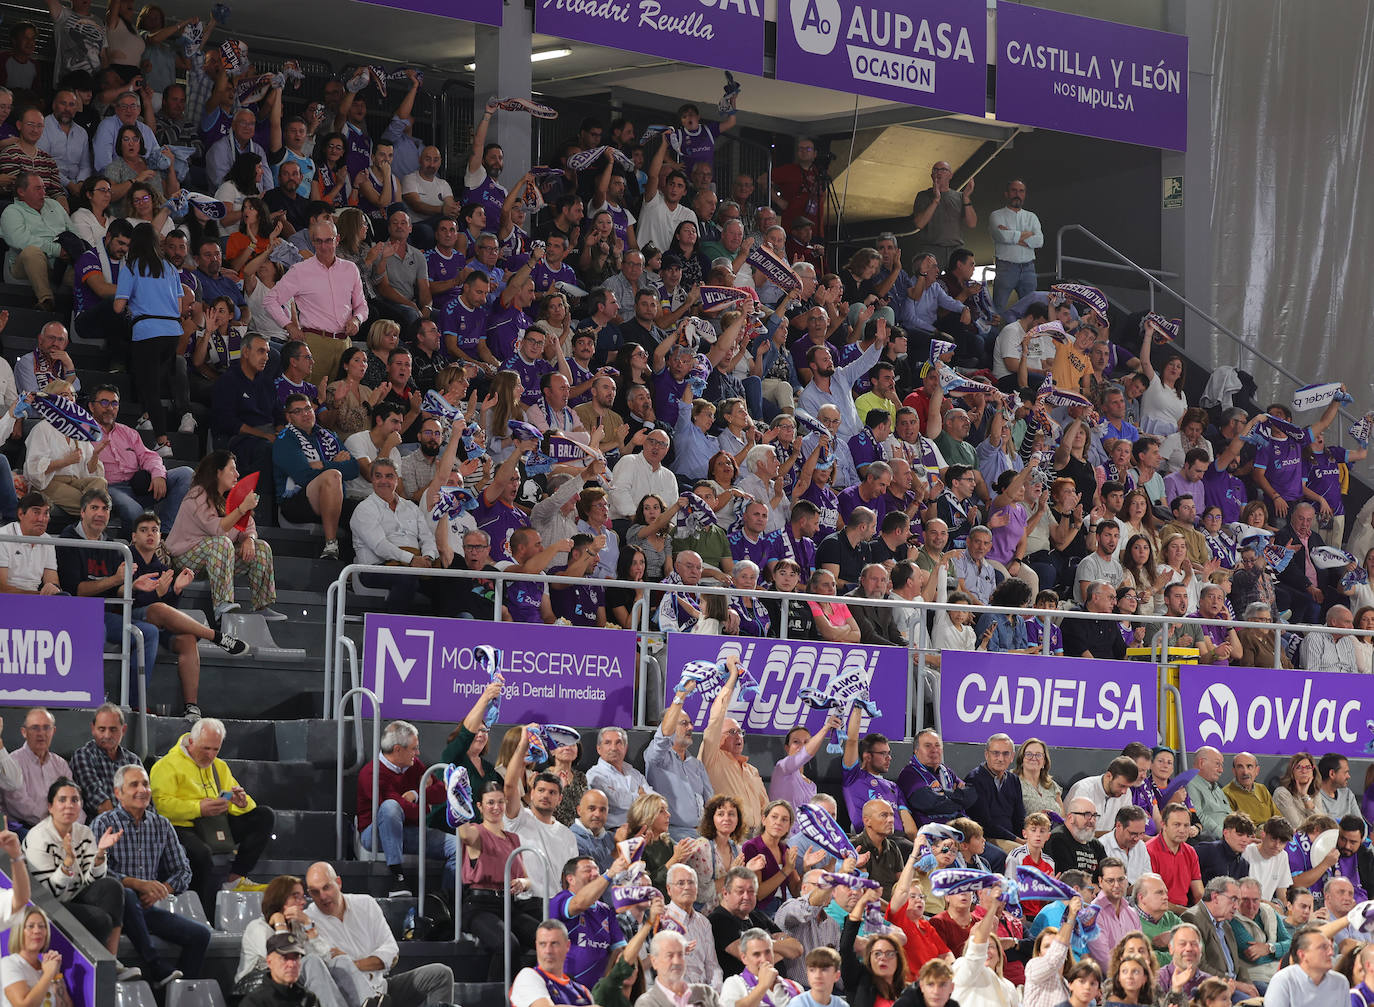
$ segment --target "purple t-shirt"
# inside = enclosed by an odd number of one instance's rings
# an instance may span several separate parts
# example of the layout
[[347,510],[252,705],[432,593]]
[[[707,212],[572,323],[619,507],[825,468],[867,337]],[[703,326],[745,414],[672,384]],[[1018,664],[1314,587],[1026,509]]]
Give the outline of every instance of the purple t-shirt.
[[[1025,621],[1026,633],[1028,645],[1040,646],[1042,642],[1043,623],[1037,619],[1026,618]],[[1050,654],[1062,655],[1064,647],[1062,629],[1059,625],[1051,623],[1050,630]]]
[[473,308],[467,307],[459,297],[441,307],[437,321],[441,331],[445,336],[454,334],[458,348],[473,357],[477,358],[477,348],[486,335],[488,324],[488,309],[483,305]]
[[568,904],[574,897],[574,893],[565,889],[552,897],[549,902],[549,916],[565,923],[569,933],[570,946],[564,966],[565,973],[577,982],[590,986],[605,975],[607,961],[613,949],[624,946],[626,942],[614,912],[606,903],[598,901],[578,915],[568,913]]
[[708,123],[700,122],[695,132],[689,132],[683,128],[674,129],[669,135],[673,140],[675,149],[679,150],[685,170],[689,171],[696,162],[713,162],[717,136],[716,128]]
[[873,436],[871,430],[866,427],[848,440],[850,455],[856,470],[861,470],[875,460],[885,460],[881,446]]
[[[101,275],[101,265],[99,255],[96,249],[89,249],[78,258],[75,268],[74,297],[75,310],[79,314],[100,305],[102,299],[84,282],[85,277],[93,274],[97,276]],[[111,282],[117,285],[121,262],[113,259],[110,263],[111,271]]]
[[662,423],[672,426],[676,424],[682,395],[686,388],[686,380],[676,381],[669,370],[665,365],[664,369],[654,374],[652,382],[653,404],[656,416]]
[[284,408],[287,397],[293,394],[303,394],[310,398],[311,402],[315,402],[319,399],[317,386],[309,382],[293,383],[282,374],[273,380],[278,403]]
[[770,542],[770,548],[774,550],[776,559],[792,559],[801,569],[801,579],[804,584],[815,567],[816,542],[809,538],[796,539],[792,537],[790,524],[786,527],[769,533],[763,537]]
[[[551,606],[555,616],[567,619],[573,626],[586,627],[595,627],[598,623],[598,608],[605,608],[605,589],[593,584],[584,583],[576,585],[551,585]],[[548,575],[553,576],[565,575],[566,567],[549,568]]]
[[904,833],[901,811],[905,806],[894,782],[862,769],[860,762],[842,768],[842,790],[851,825],[855,829],[862,828],[862,809],[869,800],[880,799],[888,802],[892,807],[895,821],[894,827],[897,834]]
[[529,520],[523,511],[498,499],[489,506],[485,504],[481,494],[479,494],[478,504],[472,513],[478,528],[487,533],[491,540],[491,556],[494,561],[507,561],[512,559],[508,546],[509,537],[517,529],[529,526]]
[[1028,520],[1028,515],[1024,506],[1019,503],[1013,503],[992,514],[1006,514],[1008,519],[1007,524],[1001,527],[991,526],[993,544],[988,554],[988,558],[1003,565],[1007,564],[1014,555]]
[[[424,252],[426,263],[428,280],[432,283],[449,281],[455,279],[464,267],[465,259],[463,255],[455,250],[446,258],[436,247]],[[441,313],[445,305],[458,299],[462,285],[456,285],[445,292],[437,295],[433,299],[436,307]]]
[[501,364],[501,370],[514,371],[519,377],[522,389],[521,401],[527,406],[536,404],[542,400],[540,382],[543,374],[555,371],[554,365],[542,358],[532,362],[528,361],[516,352]]
[[[534,324],[524,311],[512,305],[504,306],[496,302],[491,308],[487,320],[485,336],[489,350],[497,360],[506,360],[515,353],[515,349],[519,338]],[[536,383],[535,390],[537,398],[538,387]]]
[[1199,515],[1203,509],[1205,497],[1205,480],[1191,482],[1183,478],[1182,472],[1173,472],[1166,476],[1164,480],[1167,499],[1171,502],[1177,497],[1185,494],[1192,496]]
[[[1228,630],[1225,626],[1201,625],[1202,633],[1214,646],[1218,646],[1226,641]],[[1229,660],[1214,659],[1211,666],[1229,666]],[[1188,619],[1198,619],[1203,618],[1199,612],[1189,614]]]
[[531,273],[536,291],[543,293],[553,287],[554,283],[560,281],[574,285],[578,285],[578,277],[570,265],[565,261],[555,271],[546,260],[538,263],[532,268]]
[[1248,499],[1245,484],[1230,472],[1219,470],[1214,460],[1209,466],[1202,479],[1206,507],[1216,506],[1221,508],[1223,523],[1229,523],[1239,521],[1242,510]]
[[518,581],[507,584],[502,601],[510,613],[513,622],[536,624],[542,623],[541,606],[544,589],[543,582]]
[[848,487],[839,493],[837,498],[838,514],[841,523],[847,522],[854,510],[861,506],[867,507],[875,512],[877,516],[877,524],[880,529],[888,510],[888,495],[885,493],[873,501],[866,501],[859,495],[859,484]]
[[1291,438],[1280,441],[1270,439],[1257,451],[1253,468],[1263,471],[1274,492],[1287,502],[1297,501],[1302,495],[1302,443]]
[[768,562],[782,558],[780,545],[767,532],[754,541],[749,539],[741,527],[727,535],[733,561],[737,563],[746,559],[756,564],[761,571],[765,570]]
[[840,503],[837,494],[828,486],[822,486],[813,482],[801,496],[816,505],[820,512],[820,521],[818,530],[814,538],[819,541],[834,533],[840,527],[839,511]]
[[1303,463],[1303,475],[1307,488],[1321,496],[1329,505],[1335,515],[1344,515],[1344,507],[1340,484],[1339,467],[1346,459],[1346,450],[1338,446],[1329,446],[1322,453]]
[[506,189],[488,175],[480,185],[468,189],[464,201],[480,203],[484,207],[489,224],[499,221],[508,193]]

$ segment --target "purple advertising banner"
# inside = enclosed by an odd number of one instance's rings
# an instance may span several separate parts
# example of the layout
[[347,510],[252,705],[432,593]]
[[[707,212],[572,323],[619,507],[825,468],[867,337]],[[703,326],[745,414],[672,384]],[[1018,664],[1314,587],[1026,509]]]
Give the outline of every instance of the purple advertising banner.
[[940,696],[943,741],[984,744],[993,733],[1005,733],[1018,743],[1032,736],[1052,746],[1118,749],[1132,740],[1152,743],[1157,734],[1157,667],[1151,663],[943,650],[941,657]]
[[501,0],[466,0],[460,5],[448,0],[362,0],[364,2],[379,6],[500,27],[503,19],[503,6]]
[[[824,691],[841,672],[867,671],[869,694],[880,712],[876,718],[862,717],[860,735],[876,731],[899,739],[908,736],[908,688],[911,681],[909,652],[902,648],[688,634],[669,634],[665,678],[665,704],[670,703],[685,663],[696,660],[715,662],[734,653],[760,684],[758,695],[748,699],[737,695],[728,712],[750,733],[782,735],[795,726],[805,726],[814,733],[824,724],[828,711],[814,707],[797,696],[800,689],[812,688]],[[705,727],[710,708],[693,693],[683,705],[698,730]]]
[[42,705],[64,707],[94,707],[104,700],[103,650],[105,642],[104,605],[101,599],[7,594],[0,608],[0,705]]
[[1245,750],[1256,754],[1289,755],[1304,750],[1320,754],[1335,752],[1354,758],[1367,758],[1374,738],[1374,694],[1363,679],[1347,673],[1220,667],[1181,666],[1180,671],[1186,741],[1193,747],[1205,744],[1230,752]]
[[779,0],[776,48],[776,78],[912,105],[982,116],[986,110],[987,75],[986,2],[978,0]]
[[1004,121],[1156,147],[1185,151],[1187,135],[1188,37],[1008,2],[1000,2],[997,8],[996,118]]
[[380,697],[383,717],[439,721],[462,721],[489,679],[474,667],[473,646],[487,644],[502,652],[502,669],[505,681],[500,718],[502,723],[555,722],[581,727],[631,723],[636,672],[636,633],[624,630],[578,628],[369,613],[365,618],[364,684]]
[[[764,40],[764,0],[557,0],[535,0],[535,31],[571,40],[761,76],[763,72]],[[715,96],[703,95],[696,99],[702,101]]]

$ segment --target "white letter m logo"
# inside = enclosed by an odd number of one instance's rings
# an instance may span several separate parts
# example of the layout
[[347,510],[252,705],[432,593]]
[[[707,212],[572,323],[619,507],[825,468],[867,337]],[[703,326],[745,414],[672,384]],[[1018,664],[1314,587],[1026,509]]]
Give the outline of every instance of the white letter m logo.
[[[426,706],[430,705],[434,640],[434,630],[406,629],[401,635],[410,645],[406,648],[412,656],[404,655],[393,631],[388,628],[380,628],[377,635],[378,647],[376,658],[376,690],[379,701],[385,701],[388,678],[388,665],[394,666],[397,679],[394,690],[401,694],[401,705]],[[412,638],[424,641],[417,645]]]

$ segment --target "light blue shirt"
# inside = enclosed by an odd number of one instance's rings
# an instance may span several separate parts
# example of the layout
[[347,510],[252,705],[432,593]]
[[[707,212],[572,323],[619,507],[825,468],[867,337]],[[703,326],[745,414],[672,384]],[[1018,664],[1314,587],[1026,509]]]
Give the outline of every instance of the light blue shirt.
[[671,825],[696,831],[700,823],[705,804],[716,793],[704,766],[697,757],[690,755],[681,759],[672,746],[672,738],[656,730],[644,753],[646,776],[653,789],[667,800]]
[[[1036,248],[1043,247],[1044,237],[1040,222],[1036,214],[1028,210],[1012,210],[1006,207],[1001,207],[990,214],[988,228],[994,242],[996,260],[1014,263],[1034,262]],[[1022,230],[1031,232],[1024,245],[1017,242]]]
[[[267,156],[263,148],[251,139],[246,146],[240,147],[232,133],[216,141],[205,154],[206,173],[211,185],[218,186],[224,181],[234,161],[240,153],[254,152],[262,159],[263,167],[267,169]],[[264,183],[273,176],[268,172],[264,177]]]
[[719,449],[718,441],[691,421],[692,405],[684,402],[679,405],[678,416],[674,431],[674,471],[685,479],[706,479],[709,460]]
[[863,354],[849,363],[836,369],[830,380],[831,392],[824,392],[816,384],[814,378],[801,392],[798,405],[816,418],[821,407],[827,405],[836,405],[841,417],[840,436],[844,440],[857,435],[863,426],[854,403],[853,386],[860,378],[864,377],[879,360],[882,350],[875,339]]
[[69,124],[69,131],[64,131],[51,113],[45,119],[44,131],[37,144],[38,148],[52,156],[58,165],[60,182],[64,187],[73,182],[83,181],[93,173],[90,138],[85,129],[75,122]]

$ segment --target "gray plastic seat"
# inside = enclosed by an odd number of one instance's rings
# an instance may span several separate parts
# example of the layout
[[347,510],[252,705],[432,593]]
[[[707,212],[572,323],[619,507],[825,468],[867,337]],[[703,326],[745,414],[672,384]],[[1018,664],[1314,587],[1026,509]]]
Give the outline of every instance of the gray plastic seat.
[[225,1007],[225,1002],[218,981],[211,979],[179,979],[170,984],[167,990],[166,1007]]
[[147,982],[139,980],[131,982],[116,983],[115,990],[116,997],[114,1007],[156,1007],[156,1001],[152,990]]
[[220,890],[216,896],[216,930],[235,935],[242,935],[249,923],[262,917],[262,892],[241,892]]

